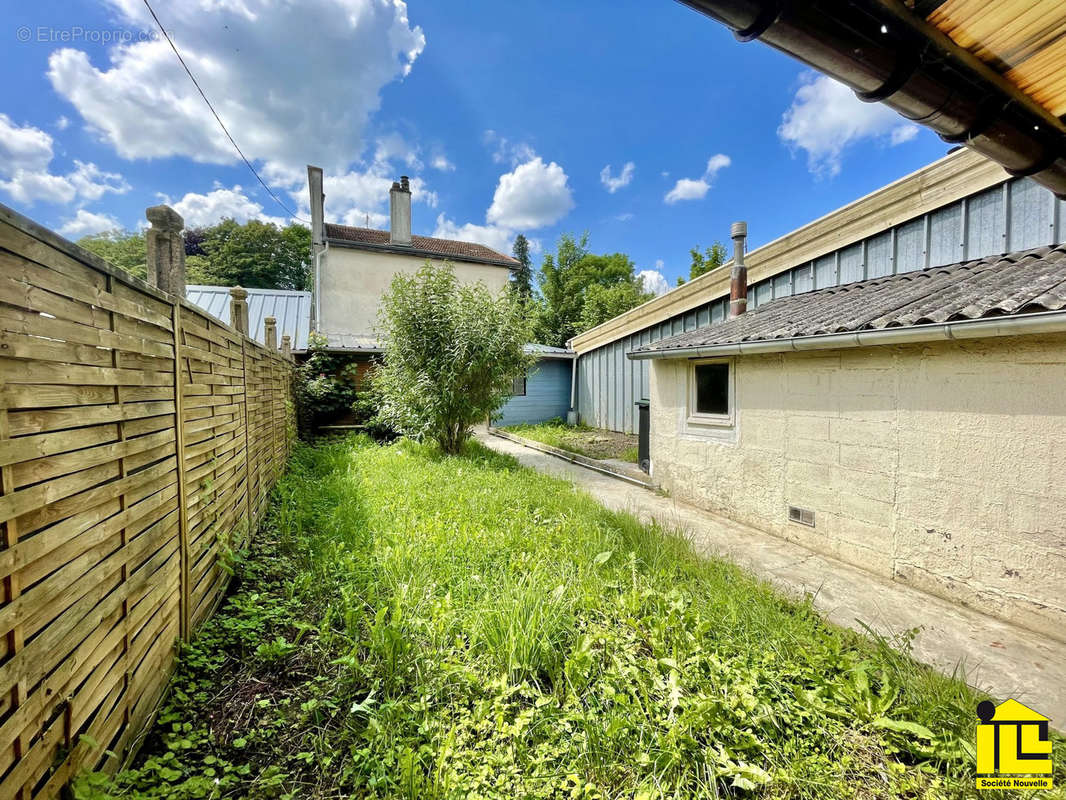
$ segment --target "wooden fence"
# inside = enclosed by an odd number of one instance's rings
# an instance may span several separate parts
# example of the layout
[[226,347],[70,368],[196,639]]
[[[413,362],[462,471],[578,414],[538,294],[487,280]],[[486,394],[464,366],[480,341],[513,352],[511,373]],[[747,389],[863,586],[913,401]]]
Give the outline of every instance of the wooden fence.
[[260,519],[270,490],[287,460],[292,439],[291,362],[185,302],[158,291],[0,205],[0,575],[3,579],[0,629],[0,799],[51,798],[81,768],[119,767],[151,720],[174,663],[177,639],[190,635],[216,609],[228,581],[222,558]]

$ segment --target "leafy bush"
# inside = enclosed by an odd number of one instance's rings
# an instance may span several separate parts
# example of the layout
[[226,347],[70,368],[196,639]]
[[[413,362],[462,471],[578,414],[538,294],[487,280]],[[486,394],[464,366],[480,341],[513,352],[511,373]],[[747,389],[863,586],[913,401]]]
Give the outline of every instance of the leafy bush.
[[356,398],[356,365],[349,354],[328,352],[326,338],[319,334],[311,333],[308,346],[309,356],[296,370],[294,392],[296,400],[297,418],[300,435],[306,439],[318,425],[350,410]]
[[381,418],[404,435],[436,441],[445,453],[460,453],[473,425],[486,419],[511,396],[512,381],[535,362],[522,350],[531,333],[521,299],[507,290],[494,297],[482,283],[460,283],[451,266],[426,264],[415,275],[397,273],[382,300],[380,312],[381,336],[385,344],[384,363],[374,378],[375,391],[381,402]]

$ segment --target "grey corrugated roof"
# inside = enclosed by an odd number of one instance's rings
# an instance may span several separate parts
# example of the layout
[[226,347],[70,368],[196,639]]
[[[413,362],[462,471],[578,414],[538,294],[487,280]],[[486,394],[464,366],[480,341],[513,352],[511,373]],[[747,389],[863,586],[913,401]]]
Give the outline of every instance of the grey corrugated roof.
[[524,351],[528,354],[534,354],[542,357],[555,358],[572,358],[577,354],[574,350],[535,343],[524,344]]
[[[270,315],[276,318],[278,342],[285,333],[292,337],[292,350],[307,350],[311,315],[311,293],[303,291],[264,289],[247,289],[248,295],[247,300],[249,312],[249,334],[261,344],[264,340],[263,320]],[[230,296],[228,287],[200,285],[187,285],[186,290],[186,299],[203,310],[228,324],[230,320]]]
[[633,352],[658,352],[699,347],[941,323],[1066,309],[1066,244],[847,284],[778,299],[733,319],[707,327],[696,329],[637,348]]
[[384,349],[375,336],[343,333],[326,333],[327,347],[331,349],[348,350],[366,352],[380,352]]

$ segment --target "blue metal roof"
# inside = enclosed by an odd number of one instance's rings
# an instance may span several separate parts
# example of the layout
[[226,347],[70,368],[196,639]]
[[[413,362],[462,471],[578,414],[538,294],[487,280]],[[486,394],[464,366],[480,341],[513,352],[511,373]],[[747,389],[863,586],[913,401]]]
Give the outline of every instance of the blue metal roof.
[[[291,336],[293,351],[307,350],[311,315],[311,292],[301,291],[265,289],[248,289],[249,333],[257,342],[264,343],[264,319],[272,315],[277,321],[278,343],[286,333]],[[187,285],[186,290],[186,299],[206,312],[226,323],[230,323],[230,302],[229,287],[200,285]]]

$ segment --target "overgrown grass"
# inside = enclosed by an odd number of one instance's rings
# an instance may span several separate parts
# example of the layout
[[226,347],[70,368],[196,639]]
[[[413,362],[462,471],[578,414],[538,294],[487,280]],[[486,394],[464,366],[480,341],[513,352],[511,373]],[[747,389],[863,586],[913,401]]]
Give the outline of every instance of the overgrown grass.
[[638,459],[637,448],[634,444],[635,436],[599,429],[584,425],[568,425],[560,417],[540,423],[511,425],[502,429],[519,436],[587,457],[599,459],[611,458],[637,463]]
[[385,448],[356,438],[298,449],[292,467],[280,484],[269,524],[242,569],[236,591],[183,657],[173,690],[137,768],[114,779],[84,776],[76,789],[80,798],[127,797],[686,798],[726,796],[773,798],[939,798],[972,795],[975,696],[962,684],[923,668],[892,647],[828,625],[806,604],[791,602],[726,562],[698,559],[682,539],[605,509],[561,482],[519,467],[513,460],[472,445],[466,456],[443,458],[435,450],[403,441]]

